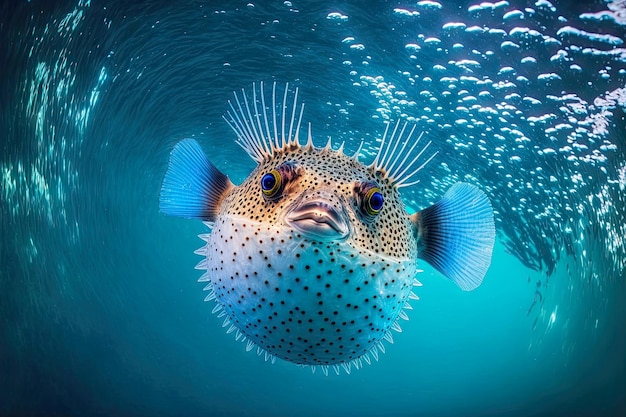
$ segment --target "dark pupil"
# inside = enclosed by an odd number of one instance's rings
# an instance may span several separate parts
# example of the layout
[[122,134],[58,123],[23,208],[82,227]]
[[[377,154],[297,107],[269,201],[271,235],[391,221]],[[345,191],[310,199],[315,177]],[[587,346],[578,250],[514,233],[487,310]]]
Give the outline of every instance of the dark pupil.
[[269,173],[263,176],[261,183],[263,190],[269,191],[270,190],[275,186],[276,182],[276,178],[270,173]]
[[370,205],[373,210],[378,211],[382,208],[384,200],[384,199],[381,193],[377,192],[374,192],[376,193],[373,193],[370,199]]

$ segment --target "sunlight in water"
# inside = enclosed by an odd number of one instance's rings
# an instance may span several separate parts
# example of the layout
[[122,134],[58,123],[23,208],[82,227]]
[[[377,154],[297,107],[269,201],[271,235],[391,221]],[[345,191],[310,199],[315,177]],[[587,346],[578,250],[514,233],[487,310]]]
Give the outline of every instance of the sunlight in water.
[[[626,13],[624,1],[420,1],[411,3],[286,1],[282,2],[142,2],[68,0],[53,2],[8,1],[0,5],[0,57],[5,65],[0,90],[0,240],[0,318],[0,367],[12,380],[0,381],[0,415],[60,414],[65,415],[381,415],[381,403],[389,415],[477,415],[502,412],[508,415],[620,415],[626,412],[623,404],[626,252]],[[420,282],[396,342],[355,373],[314,374],[276,360],[274,366],[246,353],[243,335],[212,315],[194,271],[197,235],[209,236],[205,225],[166,217],[159,213],[159,193],[171,149],[183,138],[194,138],[218,169],[239,185],[257,165],[236,143],[236,137],[223,119],[229,100],[254,83],[288,85],[306,105],[301,118],[316,146],[345,143],[343,151],[368,164],[375,160],[387,126],[416,127],[410,141],[422,140],[415,148],[397,146],[392,173],[400,175],[406,168],[401,150],[417,154],[430,142],[419,162],[431,161],[406,182],[401,194],[413,213],[432,205],[457,181],[472,183],[490,197],[498,235],[492,265],[481,286],[470,294],[458,291],[434,269],[420,260]]]

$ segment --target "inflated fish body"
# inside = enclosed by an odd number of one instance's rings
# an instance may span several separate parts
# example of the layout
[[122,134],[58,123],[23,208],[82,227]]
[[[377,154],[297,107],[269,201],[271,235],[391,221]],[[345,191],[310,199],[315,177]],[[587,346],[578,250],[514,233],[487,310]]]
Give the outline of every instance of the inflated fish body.
[[207,242],[197,253],[204,257],[197,268],[206,270],[200,281],[207,282],[208,300],[216,301],[213,311],[225,317],[224,327],[268,359],[278,358],[304,365],[321,366],[327,374],[330,365],[341,365],[348,371],[384,351],[383,340],[392,341],[391,331],[400,329],[397,319],[405,318],[414,285],[419,285],[417,259],[424,259],[465,290],[471,290],[480,284],[489,266],[495,235],[492,209],[488,199],[477,187],[463,183],[455,184],[436,205],[409,216],[398,190],[416,183],[415,175],[428,161],[417,163],[428,146],[418,148],[419,139],[411,140],[414,128],[405,133],[407,125],[388,125],[375,160],[367,165],[359,162],[358,153],[350,157],[330,145],[320,148],[313,146],[310,127],[306,144],[299,139],[302,110],[297,119],[297,89],[291,107],[287,108],[287,88],[282,103],[276,103],[275,85],[269,107],[261,84],[259,92],[254,87],[252,100],[235,95],[227,120],[238,136],[238,142],[259,165],[238,187],[210,163],[195,140],[185,139],[173,149],[161,193],[161,210],[167,214],[204,220],[212,231],[200,237]]

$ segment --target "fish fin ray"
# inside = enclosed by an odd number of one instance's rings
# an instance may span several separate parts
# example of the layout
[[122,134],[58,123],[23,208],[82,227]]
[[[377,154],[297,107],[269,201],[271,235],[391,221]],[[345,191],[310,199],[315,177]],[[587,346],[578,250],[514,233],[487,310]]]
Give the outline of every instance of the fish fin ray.
[[255,162],[259,163],[272,157],[275,152],[290,146],[300,146],[299,136],[304,108],[304,103],[298,104],[299,89],[295,88],[290,93],[290,85],[286,83],[283,94],[277,94],[276,82],[272,83],[271,91],[268,87],[268,96],[271,92],[271,100],[267,98],[264,83],[260,82],[260,87],[253,83],[251,93],[247,95],[245,90],[234,94],[234,102],[229,101],[229,107],[224,118],[237,137],[236,141]]
[[422,147],[417,147],[423,135],[422,131],[414,141],[412,138],[417,126],[413,125],[407,132],[408,122],[401,124],[398,119],[391,130],[391,123],[386,123],[386,127],[376,157],[369,167],[374,170],[382,173],[384,178],[387,178],[391,184],[398,188],[404,187],[416,184],[418,181],[407,182],[411,178],[423,169],[437,154],[435,151],[422,165],[417,166],[417,162],[428,149],[431,144],[431,141]]
[[213,221],[217,213],[218,208],[223,198],[234,186],[227,176],[218,170],[208,159],[195,139],[185,139],[176,144],[170,155],[169,163],[162,186],[160,196],[160,212],[173,216]]
[[426,261],[465,291],[473,290],[480,285],[490,265],[495,238],[495,228],[493,210],[488,198],[479,188],[466,183],[457,183],[450,188],[439,202],[411,216],[418,239],[418,257]]
[[[281,105],[281,139],[280,148],[286,148],[286,136],[285,126],[287,110],[287,106],[288,90],[289,85],[287,82],[283,95],[284,93],[283,99]],[[297,91],[296,94],[297,96]]]
[[358,162],[360,153],[362,149],[364,142],[362,139],[357,149],[351,157],[354,161]]

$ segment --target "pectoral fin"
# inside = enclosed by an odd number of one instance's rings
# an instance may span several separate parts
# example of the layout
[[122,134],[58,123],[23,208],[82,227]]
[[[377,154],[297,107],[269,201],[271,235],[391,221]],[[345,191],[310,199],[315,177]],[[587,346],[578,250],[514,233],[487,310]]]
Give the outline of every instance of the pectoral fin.
[[210,221],[214,220],[221,202],[223,198],[234,186],[227,176],[214,167],[204,153],[197,141],[190,139],[185,139],[176,144],[170,155],[168,168],[162,185],[160,197],[160,211],[169,215]]
[[411,216],[418,242],[418,257],[426,261],[465,291],[473,290],[480,285],[490,265],[495,238],[495,228],[493,210],[488,198],[479,188],[466,183],[457,183],[450,188],[439,202]]

